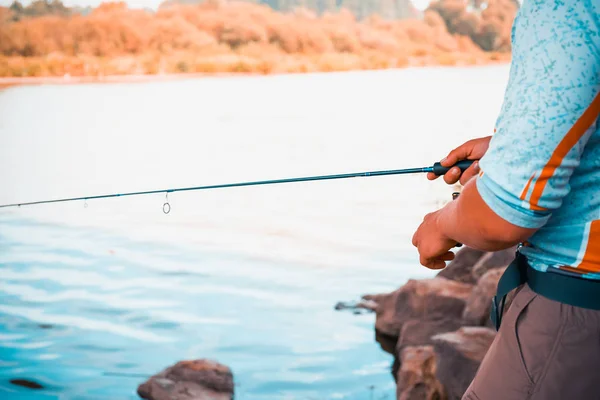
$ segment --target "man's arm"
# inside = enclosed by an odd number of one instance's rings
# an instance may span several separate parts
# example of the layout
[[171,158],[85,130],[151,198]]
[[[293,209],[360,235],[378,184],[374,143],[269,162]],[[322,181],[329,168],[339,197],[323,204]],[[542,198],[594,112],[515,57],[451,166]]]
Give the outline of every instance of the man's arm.
[[474,178],[464,188],[458,200],[448,204],[445,208],[441,210],[437,218],[437,226],[441,234],[474,248],[486,251],[497,251],[511,247],[524,241],[534,233],[537,229],[525,228],[513,224],[500,217],[487,205],[478,192]]
[[497,250],[508,247],[525,240],[548,221],[553,212],[562,206],[563,200],[570,190],[569,182],[590,137],[595,132],[600,108],[600,57],[597,50],[600,46],[600,37],[592,30],[583,27],[600,26],[599,8],[588,2],[573,2],[556,6],[545,2],[525,2],[515,22],[515,34],[513,44],[513,64],[504,102],[489,149],[480,162],[481,173],[467,185],[459,198],[439,211],[428,215],[413,237],[413,244],[418,247],[422,264],[432,268],[444,268],[445,261],[452,258],[450,250],[457,241],[484,250]]
[[534,233],[536,229],[524,228],[509,222],[499,216],[487,205],[478,192],[475,179],[472,179],[465,187],[458,199],[450,203],[440,210],[425,216],[424,220],[413,237],[412,242],[419,250],[421,264],[431,269],[441,269],[446,266],[445,262],[453,259],[455,254],[450,251],[459,241],[471,247],[486,251],[496,251],[508,248],[525,240]]
[[[472,247],[487,251],[493,251],[510,247],[523,241],[533,234],[535,230],[523,228],[508,222],[496,214],[482,199],[474,184],[468,182],[480,172],[478,161],[475,161],[471,167],[462,173],[457,167],[451,169],[442,177],[447,184],[453,184],[459,181],[465,186],[461,194],[461,199],[450,204],[437,216],[439,228],[443,235],[449,238],[453,238],[462,243],[468,243]],[[452,150],[441,162],[443,166],[449,167],[463,160],[480,160],[488,150],[491,136],[471,140]],[[433,180],[439,177],[430,172],[428,179]],[[488,223],[482,225],[478,221],[485,221]]]

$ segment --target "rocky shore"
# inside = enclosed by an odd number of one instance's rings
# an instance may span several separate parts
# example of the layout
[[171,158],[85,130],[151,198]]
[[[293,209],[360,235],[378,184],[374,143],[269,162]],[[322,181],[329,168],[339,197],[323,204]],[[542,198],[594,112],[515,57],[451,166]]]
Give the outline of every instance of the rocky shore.
[[191,361],[181,361],[174,365],[153,376],[139,386],[137,391],[140,398],[151,400],[232,400],[234,396],[234,387],[233,374],[228,367],[210,360],[195,360]]
[[[456,259],[432,279],[410,280],[393,292],[385,294],[365,295],[359,303],[349,304],[340,303],[334,307],[338,310],[352,309],[356,314],[369,310],[376,313],[375,331],[377,340],[384,351],[391,353],[395,359],[392,372],[397,384],[397,400],[459,400],[468,387],[496,334],[490,320],[490,302],[500,277],[515,255],[515,248],[499,252],[483,252],[469,248],[463,248],[456,255]],[[152,377],[138,388],[139,397],[150,400],[231,400],[234,396],[233,374],[228,367],[209,360],[182,361]]]
[[451,400],[460,399],[468,387],[496,334],[490,320],[490,303],[500,277],[515,255],[515,248],[493,253],[483,252],[465,247],[457,253],[454,261],[432,279],[410,280],[396,291],[386,294],[366,295],[356,307],[372,309],[376,314],[375,327],[378,341],[384,350],[394,355],[393,375],[397,383],[397,400]]

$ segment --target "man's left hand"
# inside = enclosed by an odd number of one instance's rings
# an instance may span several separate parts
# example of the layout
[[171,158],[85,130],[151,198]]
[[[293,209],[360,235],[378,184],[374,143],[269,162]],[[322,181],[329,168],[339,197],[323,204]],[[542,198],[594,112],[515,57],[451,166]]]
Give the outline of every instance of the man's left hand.
[[448,251],[457,245],[456,241],[444,236],[438,226],[440,210],[426,215],[422,223],[414,234],[412,241],[413,245],[418,248],[420,256],[420,261],[422,265],[430,269],[443,269],[446,265],[445,261],[450,261],[454,259],[455,253]]

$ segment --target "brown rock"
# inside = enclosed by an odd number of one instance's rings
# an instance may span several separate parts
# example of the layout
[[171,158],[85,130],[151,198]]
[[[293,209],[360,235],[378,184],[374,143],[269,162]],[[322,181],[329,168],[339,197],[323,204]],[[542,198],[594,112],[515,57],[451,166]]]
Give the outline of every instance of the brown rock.
[[400,354],[400,368],[398,372],[397,383],[397,400],[440,400],[445,398],[444,390],[443,386],[436,376],[437,365],[436,355],[433,346],[429,345],[427,346],[412,346],[404,348]]
[[445,389],[448,400],[457,400],[461,398],[473,379],[480,364],[495,336],[495,331],[489,328],[481,327],[464,327],[454,332],[445,333],[434,336],[434,347],[436,356],[438,361],[437,366],[436,376]]
[[182,361],[154,376],[138,387],[138,395],[144,399],[153,400],[232,400],[234,393],[233,375],[228,367],[210,360],[196,360],[192,361]]
[[420,280],[410,280],[398,290],[386,295],[368,295],[363,298],[372,301],[376,304],[375,308],[376,314],[376,330],[384,334],[399,337],[404,322],[415,319],[428,320],[447,318],[462,318],[462,314],[473,285],[437,277],[432,279]]
[[496,252],[489,252],[483,255],[474,265],[472,269],[472,275],[477,282],[487,271],[497,268],[502,268],[507,266],[514,260],[516,252],[516,246],[508,249]]
[[352,310],[354,311],[363,309],[369,311],[375,311],[377,304],[372,301],[364,299],[358,302],[337,302],[333,309],[340,311],[341,310]]
[[398,336],[390,336],[380,332],[376,330],[375,338],[377,343],[379,343],[382,350],[396,357],[396,349],[398,341]]
[[436,276],[456,281],[470,284],[474,284],[477,280],[471,274],[473,267],[476,263],[486,252],[467,247],[464,247],[456,253],[454,260],[448,264],[448,266],[439,272]]
[[454,331],[458,329],[462,326],[462,320],[458,318],[439,318],[441,319],[428,320],[424,320],[415,319],[407,321],[403,324],[399,339],[397,345],[397,352],[400,353],[404,347],[411,346],[418,346],[432,344],[433,340],[432,337],[441,333]]
[[44,386],[35,381],[28,379],[11,379],[9,382],[14,385],[28,388],[29,389],[44,389]]
[[[385,350],[396,355],[392,371],[397,381],[397,398],[403,400],[422,399],[433,400],[460,399],[468,387],[495,336],[495,330],[488,328],[492,324],[489,317],[491,298],[495,293],[498,282],[506,267],[514,258],[515,248],[491,253],[465,248],[458,252],[454,261],[433,279],[419,280],[409,280],[404,286],[389,294],[364,296],[365,303],[376,312],[376,330],[379,337],[386,337],[385,341],[378,340]],[[514,295],[512,292],[507,299],[505,313]]]
[[466,304],[463,314],[463,320],[465,325],[488,326],[492,327],[490,316],[491,301],[496,292],[498,282],[507,267],[502,268],[497,268],[489,270],[481,277],[468,298]]

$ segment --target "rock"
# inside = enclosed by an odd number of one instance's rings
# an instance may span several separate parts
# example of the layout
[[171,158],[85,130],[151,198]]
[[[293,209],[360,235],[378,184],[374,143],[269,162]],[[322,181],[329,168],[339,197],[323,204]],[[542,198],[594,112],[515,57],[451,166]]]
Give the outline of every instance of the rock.
[[341,310],[352,310],[356,311],[358,310],[375,311],[377,304],[372,301],[364,299],[358,302],[337,302],[333,309],[340,311]]
[[458,329],[462,326],[462,319],[456,318],[438,318],[440,319],[428,320],[424,320],[415,319],[407,321],[403,324],[402,328],[396,348],[399,354],[405,347],[412,346],[418,346],[432,344],[434,335],[441,333],[454,331]]
[[229,368],[216,362],[208,360],[195,360],[193,361],[182,361],[152,377],[138,387],[138,395],[144,399],[153,400],[232,400],[234,395],[233,375]]
[[399,336],[403,325],[407,321],[416,319],[427,320],[446,318],[462,318],[462,314],[473,285],[437,277],[432,279],[420,280],[410,280],[399,289],[391,293],[383,295],[368,295],[363,298],[375,302],[376,320],[376,330],[390,336]]
[[432,336],[433,345],[408,346],[399,351],[400,366],[397,377],[397,400],[439,400],[443,399],[454,400],[460,400],[475,375],[479,365],[495,336],[495,331],[488,328],[478,327],[464,327],[454,331]]
[[44,387],[44,386],[32,380],[28,379],[11,379],[9,382],[14,385],[15,385],[31,389],[36,389],[36,390],[45,388]]
[[437,378],[436,355],[433,346],[429,345],[427,346],[413,346],[403,349],[400,354],[400,367],[397,378],[397,400],[440,400],[445,398],[445,394],[443,385]]
[[476,280],[472,275],[472,271],[473,267],[476,263],[486,252],[467,247],[464,247],[456,253],[454,260],[449,263],[447,267],[441,270],[436,276],[456,281],[470,284],[474,284]]
[[445,333],[434,336],[434,347],[437,360],[437,365],[436,376],[445,389],[446,395],[448,400],[460,400],[474,377],[479,366],[489,347],[494,339],[496,332],[490,328],[480,327],[464,327],[454,332]]
[[386,352],[392,355],[396,356],[396,348],[398,341],[398,337],[392,336],[387,335],[376,330],[375,340],[379,343],[381,348]]
[[503,268],[507,266],[514,260],[516,252],[516,246],[506,250],[495,252],[489,252],[483,255],[473,266],[471,272],[475,281],[478,281],[485,273],[491,269],[499,268]]
[[490,313],[491,301],[496,292],[498,282],[507,267],[502,268],[496,268],[488,270],[479,280],[467,300],[463,315],[463,321],[465,325],[486,326],[492,327],[492,323],[490,319]]
[[455,331],[436,335],[432,338],[436,344],[436,347],[445,345],[446,344],[458,351],[462,355],[471,360],[480,362],[482,360],[495,337],[496,333],[494,330],[486,327],[463,327]]
[[[498,281],[509,263],[514,259],[515,248],[497,252],[483,252],[469,248],[463,248],[458,252],[454,261],[433,279],[411,280],[394,292],[386,294],[362,296],[376,312],[376,336],[383,349],[394,354],[393,374],[397,382],[397,399],[407,400],[418,399],[434,400],[460,399],[472,380],[496,333],[491,327],[490,312],[491,299],[495,293]],[[507,297],[506,312],[515,293]]]
[[397,337],[388,336],[377,331],[376,332],[376,340],[384,351],[394,356],[394,361],[391,368],[391,372],[394,379],[397,380],[399,368],[400,368],[400,361],[398,357],[397,358],[396,348],[398,341]]

